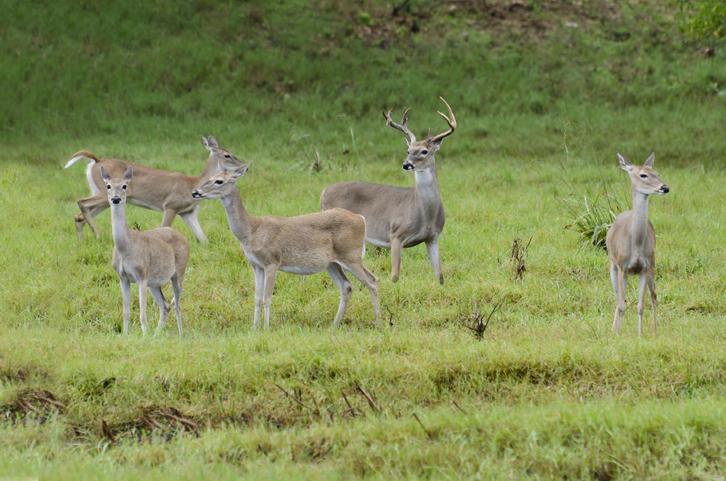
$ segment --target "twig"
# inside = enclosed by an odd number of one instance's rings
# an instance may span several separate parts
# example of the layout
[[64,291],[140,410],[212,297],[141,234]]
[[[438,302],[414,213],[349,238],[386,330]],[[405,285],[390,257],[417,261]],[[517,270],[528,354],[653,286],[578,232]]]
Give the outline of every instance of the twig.
[[352,415],[354,416],[356,415],[355,408],[352,407],[345,394],[341,389],[341,393]]
[[468,412],[459,406],[459,405],[456,401],[452,401],[454,406],[460,411],[463,413],[468,415]]
[[413,413],[413,416],[427,435],[431,441],[434,441],[434,439],[431,433],[425,428],[423,424],[419,418],[416,413]]
[[356,383],[356,386],[362,395],[363,394],[371,408],[372,409],[377,412],[381,410],[379,408],[377,405],[373,400],[369,394],[361,387],[359,383]]
[[314,411],[295,397],[293,396],[287,391],[279,385],[275,383],[272,383],[277,387],[290,398],[301,406],[308,410],[309,411],[314,414],[316,414]]
[[389,323],[389,327],[393,327],[393,314],[392,312],[387,305],[384,305],[385,308],[388,312],[390,316]]

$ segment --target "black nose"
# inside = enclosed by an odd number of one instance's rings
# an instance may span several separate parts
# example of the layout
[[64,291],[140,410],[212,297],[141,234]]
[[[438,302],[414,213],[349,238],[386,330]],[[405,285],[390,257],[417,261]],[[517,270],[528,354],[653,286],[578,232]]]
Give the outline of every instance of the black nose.
[[669,191],[669,187],[667,185],[663,185],[661,189],[663,193],[668,193]]
[[119,197],[114,197],[110,200],[115,204],[119,204],[121,202],[121,198]]
[[199,190],[194,190],[192,194],[193,197],[196,198],[200,198],[201,196],[198,191]]
[[408,171],[413,170],[414,167],[413,166],[410,162],[406,161],[403,165],[402,164],[403,170]]

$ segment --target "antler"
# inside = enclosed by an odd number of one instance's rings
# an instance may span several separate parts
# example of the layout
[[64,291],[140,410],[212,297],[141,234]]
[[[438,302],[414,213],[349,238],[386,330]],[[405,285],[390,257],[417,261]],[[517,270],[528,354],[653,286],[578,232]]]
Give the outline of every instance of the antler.
[[389,110],[387,115],[384,110],[383,114],[387,121],[385,124],[403,132],[408,138],[409,143],[417,142],[414,135],[407,127],[407,115],[410,110],[410,108],[405,111],[403,115],[402,122],[400,125],[392,121],[391,117],[392,109]]
[[447,131],[436,136],[432,138],[430,132],[430,128],[428,136],[427,142],[431,142],[438,141],[452,134],[455,130],[457,126],[455,117],[448,103],[441,97],[439,98],[444,102],[448,109],[449,114],[451,119],[444,114],[437,111],[437,113],[443,117],[451,128]]

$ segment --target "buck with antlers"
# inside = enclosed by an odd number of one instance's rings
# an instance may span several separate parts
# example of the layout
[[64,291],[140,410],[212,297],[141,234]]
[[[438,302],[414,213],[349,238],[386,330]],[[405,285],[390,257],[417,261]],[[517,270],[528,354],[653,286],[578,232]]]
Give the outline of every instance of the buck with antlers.
[[636,166],[628,159],[617,153],[621,169],[629,173],[632,186],[632,210],[619,214],[608,231],[606,238],[606,243],[610,264],[610,276],[617,300],[612,330],[619,334],[625,307],[625,295],[628,275],[639,275],[638,313],[639,317],[638,334],[642,335],[645,289],[647,283],[649,289],[652,305],[654,328],[657,334],[656,295],[654,278],[655,270],[655,253],[656,239],[653,226],[648,217],[648,196],[653,194],[662,195],[669,193],[669,188],[652,168],[654,161],[653,152],[642,167]]
[[106,195],[111,206],[112,226],[114,245],[112,264],[120,279],[123,299],[123,333],[128,334],[131,296],[130,283],[138,284],[140,307],[140,320],[144,336],[147,332],[147,322],[146,309],[148,288],[160,309],[160,318],[157,333],[163,328],[170,310],[161,288],[166,282],[171,281],[174,294],[173,302],[180,336],[183,335],[180,302],[184,275],[189,255],[189,243],[185,237],[170,227],[163,227],[142,232],[129,229],[126,219],[126,204],[131,187],[133,168],[128,167],[122,178],[112,178],[103,166],[99,168],[106,187]]
[[415,176],[415,187],[408,188],[355,181],[340,182],[326,187],[321,196],[321,210],[325,211],[334,208],[343,208],[355,213],[363,215],[366,221],[366,241],[372,245],[391,249],[391,277],[393,282],[398,281],[403,249],[425,242],[431,264],[440,283],[444,282],[439,254],[438,240],[445,223],[444,208],[439,191],[436,165],[434,155],[439,149],[444,138],[452,134],[458,125],[449,104],[441,97],[448,110],[449,117],[438,111],[449,126],[449,130],[433,137],[430,132],[425,140],[419,142],[407,126],[407,115],[410,109],[405,111],[400,126],[391,119],[392,110],[383,114],[386,119],[386,124],[404,133],[408,147],[408,155],[403,165],[404,171],[413,171]]
[[352,286],[344,271],[348,271],[367,287],[372,297],[376,324],[380,327],[380,316],[378,290],[378,279],[361,263],[365,250],[365,221],[362,216],[340,209],[288,218],[273,216],[256,217],[249,214],[242,203],[236,181],[246,173],[250,164],[248,163],[233,171],[225,171],[214,176],[192,193],[196,199],[221,199],[232,231],[241,243],[242,250],[253,268],[255,279],[255,305],[254,328],[258,329],[261,309],[264,302],[265,314],[265,327],[269,328],[271,299],[278,270],[304,276],[317,273],[325,269],[340,290],[341,298],[334,324],[338,328],[352,293]]
[[134,181],[128,192],[128,203],[142,207],[164,212],[162,227],[171,227],[174,217],[178,214],[200,241],[206,241],[206,237],[197,219],[197,215],[201,202],[191,196],[191,192],[205,182],[210,176],[216,174],[219,164],[236,168],[243,163],[228,151],[219,147],[216,139],[211,136],[207,138],[202,136],[204,144],[210,152],[205,168],[199,176],[190,176],[177,172],[156,169],[117,159],[98,159],[92,152],[82,151],[75,153],[65,166],[67,168],[83,158],[91,160],[86,169],[86,173],[92,196],[77,201],[82,214],[75,216],[75,224],[79,240],[82,239],[84,226],[87,222],[98,238],[99,232],[92,218],[110,206],[106,194],[101,190],[105,188],[100,169],[102,165],[112,177],[121,177],[129,167],[133,167]]

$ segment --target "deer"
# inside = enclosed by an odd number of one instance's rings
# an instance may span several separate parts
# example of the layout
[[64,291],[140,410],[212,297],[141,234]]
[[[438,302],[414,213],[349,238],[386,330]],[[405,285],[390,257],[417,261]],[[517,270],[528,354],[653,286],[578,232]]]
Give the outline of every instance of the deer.
[[307,276],[326,270],[340,291],[340,303],[333,325],[339,327],[352,292],[352,285],[344,271],[349,272],[367,287],[372,299],[376,326],[381,327],[378,288],[378,279],[363,264],[366,222],[363,216],[341,209],[336,209],[293,217],[264,216],[259,217],[249,214],[243,204],[236,181],[247,173],[251,162],[233,170],[227,170],[213,176],[191,194],[198,199],[220,199],[225,209],[230,228],[240,242],[243,253],[253,268],[255,280],[255,300],[254,329],[259,329],[261,309],[264,303],[265,328],[269,330],[271,300],[278,271]]
[[639,315],[638,334],[642,337],[645,289],[647,284],[650,294],[655,334],[658,328],[656,308],[657,300],[655,284],[655,255],[656,239],[653,225],[648,217],[648,195],[666,195],[670,188],[662,181],[657,172],[653,170],[654,153],[646,160],[643,166],[637,166],[617,152],[620,168],[629,173],[632,186],[632,210],[619,213],[607,233],[606,244],[609,260],[611,282],[617,299],[612,329],[616,334],[620,333],[625,306],[625,295],[628,275],[639,275],[639,293],[637,310]]
[[184,276],[189,256],[189,243],[187,238],[169,226],[145,231],[130,230],[126,218],[126,207],[131,189],[133,166],[129,166],[121,178],[113,178],[102,165],[99,170],[106,187],[106,191],[111,210],[114,247],[112,257],[112,266],[119,276],[123,300],[123,333],[127,336],[129,327],[131,294],[130,283],[136,283],[139,289],[140,319],[143,334],[147,335],[147,318],[146,314],[147,290],[150,291],[160,310],[160,318],[156,333],[163,330],[170,308],[160,287],[171,280],[174,297],[172,302],[177,320],[179,335],[183,336],[180,301]]
[[391,249],[391,279],[395,284],[399,277],[403,249],[425,243],[431,265],[440,284],[444,284],[439,252],[439,238],[445,223],[444,206],[439,192],[435,154],[439,149],[444,138],[452,134],[458,125],[449,104],[441,97],[448,110],[449,116],[439,112],[449,126],[449,130],[432,137],[430,129],[426,139],[419,142],[407,126],[409,108],[404,112],[401,124],[397,124],[391,119],[392,109],[383,113],[387,125],[404,133],[408,148],[408,155],[402,166],[405,172],[414,172],[415,186],[410,188],[355,181],[346,181],[333,184],[323,190],[320,201],[322,211],[337,208],[343,208],[363,216],[366,221],[366,241],[374,246]]
[[108,199],[102,191],[104,184],[99,168],[104,167],[112,176],[120,177],[128,167],[133,167],[135,174],[135,180],[127,195],[128,203],[157,211],[163,211],[162,227],[170,227],[175,217],[179,215],[199,241],[206,242],[207,239],[199,223],[197,215],[201,202],[191,197],[190,193],[203,183],[212,175],[218,172],[219,161],[230,167],[240,167],[243,163],[228,151],[219,147],[217,140],[212,135],[207,138],[202,136],[203,143],[210,153],[202,173],[197,176],[189,176],[178,172],[156,169],[122,160],[112,158],[100,159],[90,152],[85,150],[75,153],[65,165],[66,169],[81,159],[91,160],[86,169],[86,175],[92,196],[77,200],[81,213],[75,216],[75,225],[79,241],[82,240],[84,227],[87,222],[98,238],[99,232],[93,220],[98,214],[109,207]]

